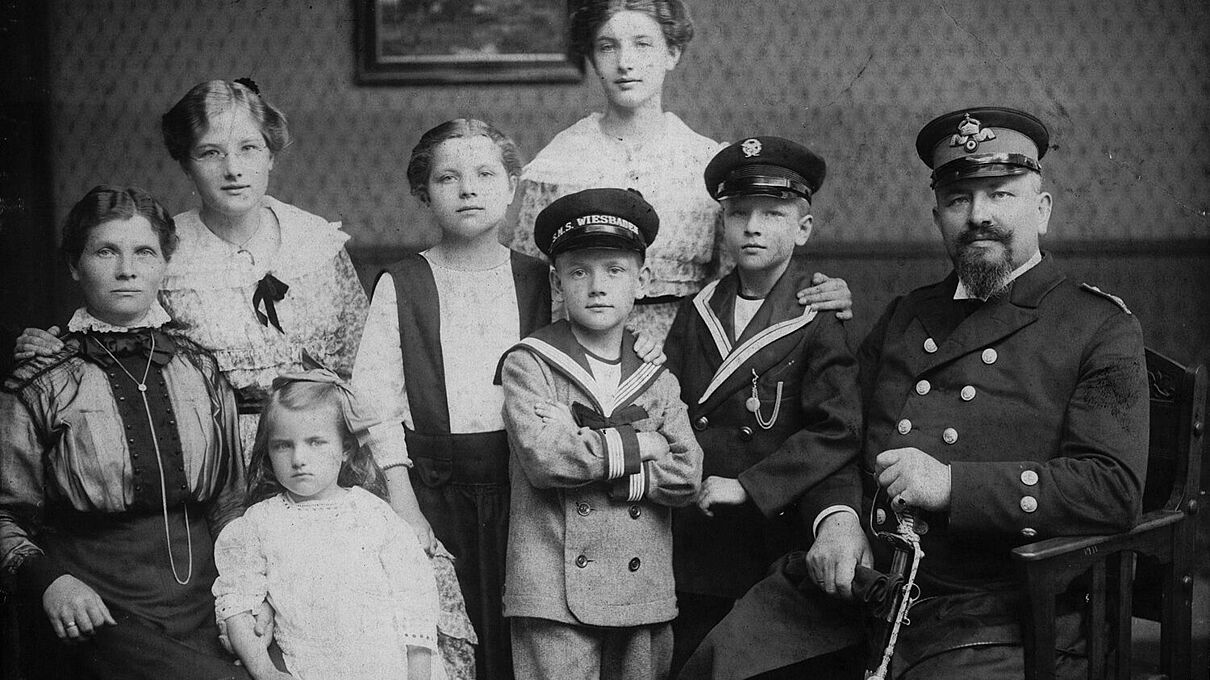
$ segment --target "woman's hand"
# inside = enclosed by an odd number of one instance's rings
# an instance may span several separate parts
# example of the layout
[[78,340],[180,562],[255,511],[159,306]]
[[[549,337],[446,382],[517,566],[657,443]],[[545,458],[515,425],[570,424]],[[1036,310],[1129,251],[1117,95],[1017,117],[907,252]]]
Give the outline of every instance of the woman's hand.
[[63,349],[63,343],[57,336],[60,332],[60,328],[55,325],[46,330],[35,328],[26,328],[16,340],[14,348],[14,360],[21,361],[38,356],[49,356]]
[[643,362],[657,365],[661,365],[665,363],[666,357],[663,351],[663,344],[662,340],[646,332],[638,332],[636,336],[634,347],[635,352]]
[[103,625],[116,625],[116,622],[104,602],[94,589],[73,576],[66,574],[53,581],[43,594],[42,599],[44,610],[57,636],[62,640],[76,641],[89,637]]
[[821,273],[814,273],[812,279],[813,285],[798,292],[797,297],[800,305],[809,306],[818,311],[837,310],[836,317],[843,320],[853,319],[851,292],[845,280],[838,278],[831,278]]

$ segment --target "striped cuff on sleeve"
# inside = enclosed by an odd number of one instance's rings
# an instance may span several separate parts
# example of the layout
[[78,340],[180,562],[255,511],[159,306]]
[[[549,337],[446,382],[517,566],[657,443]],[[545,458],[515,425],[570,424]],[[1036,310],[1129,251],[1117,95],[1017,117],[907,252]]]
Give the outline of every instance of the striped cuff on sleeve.
[[617,500],[623,499],[628,502],[636,502],[644,499],[649,485],[647,466],[643,465],[639,471],[621,478],[612,481],[609,493],[610,498]]
[[626,425],[615,428],[607,428],[600,431],[605,445],[607,466],[607,479],[612,480],[621,478],[626,475],[635,473],[640,470],[641,460],[637,435],[633,427]]

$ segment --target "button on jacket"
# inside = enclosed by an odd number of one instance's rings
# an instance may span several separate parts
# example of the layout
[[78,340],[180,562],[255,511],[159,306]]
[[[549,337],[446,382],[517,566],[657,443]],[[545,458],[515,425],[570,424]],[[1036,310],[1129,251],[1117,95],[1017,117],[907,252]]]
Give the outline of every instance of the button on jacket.
[[[1053,536],[1116,532],[1129,528],[1138,518],[1146,465],[1148,434],[1148,396],[1141,331],[1136,319],[1117,301],[1066,279],[1049,255],[1015,281],[1004,298],[988,301],[964,320],[953,300],[956,276],[894,300],[863,345],[860,356],[867,411],[865,457],[869,469],[880,451],[914,446],[952,467],[951,508],[939,517],[927,517],[932,529],[924,539],[919,578],[924,596],[954,592],[1007,591],[1020,587],[1009,553],[1014,546]],[[892,513],[878,529],[893,532],[895,519]],[[927,339],[934,339],[937,350],[930,353]]]

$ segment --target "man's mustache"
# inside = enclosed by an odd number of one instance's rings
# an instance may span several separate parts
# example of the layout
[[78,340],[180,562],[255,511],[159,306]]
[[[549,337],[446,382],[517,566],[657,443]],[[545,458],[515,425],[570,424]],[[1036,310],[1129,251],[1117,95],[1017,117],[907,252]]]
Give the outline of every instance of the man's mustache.
[[976,229],[972,229],[964,232],[957,238],[957,243],[961,245],[969,245],[979,240],[992,240],[1007,244],[1011,237],[1011,233],[1007,230],[993,226],[986,226]]

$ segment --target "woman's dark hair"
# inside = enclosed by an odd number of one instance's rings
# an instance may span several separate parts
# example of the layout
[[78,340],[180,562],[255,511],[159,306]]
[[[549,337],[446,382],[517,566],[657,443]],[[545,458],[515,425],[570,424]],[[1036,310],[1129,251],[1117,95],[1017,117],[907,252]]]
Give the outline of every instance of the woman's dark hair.
[[686,6],[681,0],[581,0],[572,11],[570,23],[570,42],[573,52],[591,61],[593,53],[593,44],[600,29],[615,15],[624,11],[635,11],[649,16],[659,24],[668,46],[677,48],[683,52],[694,35],[693,23]]
[[341,487],[359,486],[384,499],[388,499],[385,477],[368,448],[360,446],[353,434],[348,431],[342,412],[343,403],[338,393],[341,387],[332,383],[297,381],[287,383],[274,390],[266,400],[253,444],[249,469],[247,504],[250,505],[283,492],[285,488],[276,477],[269,451],[269,437],[274,424],[275,413],[281,409],[296,411],[330,410],[343,438],[344,448],[349,451],[342,464],[337,481]]
[[207,129],[212,117],[234,106],[243,106],[257,123],[268,148],[272,153],[277,154],[291,142],[287,121],[283,113],[263,98],[258,89],[249,86],[246,78],[235,81],[212,80],[197,84],[161,118],[161,129],[164,143],[171,157],[178,162],[184,162],[190,150]]
[[127,220],[139,215],[147,219],[159,240],[161,252],[165,260],[169,260],[176,247],[178,240],[173,219],[166,209],[149,193],[141,188],[106,185],[98,185],[92,189],[73,206],[64,223],[60,251],[72,267],[77,264],[92,229],[106,222],[117,220]]
[[421,201],[427,204],[429,200],[428,185],[432,168],[433,157],[438,146],[445,141],[454,138],[486,137],[496,144],[500,151],[503,166],[510,177],[519,177],[524,164],[519,147],[512,139],[488,123],[477,119],[460,118],[445,122],[425,132],[413,149],[407,168],[407,176],[411,193]]

